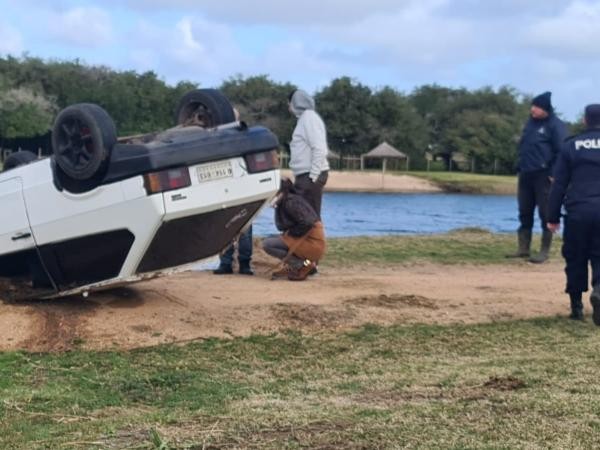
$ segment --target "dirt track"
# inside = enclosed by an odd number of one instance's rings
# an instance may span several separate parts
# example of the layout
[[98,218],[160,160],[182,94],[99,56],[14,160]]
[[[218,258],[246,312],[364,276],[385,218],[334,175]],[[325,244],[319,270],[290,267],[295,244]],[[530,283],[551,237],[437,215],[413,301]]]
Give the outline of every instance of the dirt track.
[[335,270],[323,264],[318,275],[304,282],[270,281],[267,256],[259,256],[255,265],[257,276],[251,277],[238,275],[216,276],[208,272],[190,272],[142,283],[129,288],[93,294],[87,299],[76,297],[66,299],[15,304],[0,304],[0,350],[59,351],[79,347],[88,349],[131,348],[210,337],[245,336],[254,333],[269,333],[286,329],[296,329],[305,332],[347,329],[367,323],[389,324],[396,323],[469,323],[566,314],[568,300],[563,291],[564,276],[560,261],[538,266],[525,263],[496,266],[445,266],[429,264],[394,268],[364,267]]

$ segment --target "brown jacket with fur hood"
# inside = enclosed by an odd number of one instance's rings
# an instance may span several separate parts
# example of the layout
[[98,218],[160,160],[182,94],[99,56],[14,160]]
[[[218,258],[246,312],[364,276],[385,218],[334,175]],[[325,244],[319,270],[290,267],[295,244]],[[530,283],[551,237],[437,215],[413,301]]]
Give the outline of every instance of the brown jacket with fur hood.
[[326,248],[324,230],[323,226],[315,212],[308,202],[301,195],[294,193],[293,188],[285,192],[283,192],[276,205],[275,214],[275,223],[278,229],[283,232],[282,239],[289,248],[292,253],[298,257],[316,261],[320,260],[324,254]]

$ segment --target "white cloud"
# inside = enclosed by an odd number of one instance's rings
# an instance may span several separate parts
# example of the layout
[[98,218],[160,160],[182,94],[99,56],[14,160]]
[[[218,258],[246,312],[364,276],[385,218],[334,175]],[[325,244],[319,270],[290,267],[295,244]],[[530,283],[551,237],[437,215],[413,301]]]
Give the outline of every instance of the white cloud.
[[6,54],[17,55],[21,54],[24,51],[23,38],[20,32],[15,28],[5,23],[0,22],[0,55]]
[[271,78],[284,82],[290,82],[310,91],[323,83],[323,79],[330,80],[338,76],[349,74],[351,63],[337,61],[324,55],[316,49],[308,47],[300,38],[286,41],[275,43],[267,49],[262,57],[254,61],[252,66],[248,67],[247,71],[254,74],[268,74]]
[[473,27],[468,23],[459,19],[447,19],[435,16],[432,11],[437,5],[429,3],[414,6],[397,14],[387,15],[382,14],[370,16],[362,21],[349,26],[335,28],[324,31],[341,43],[362,47],[370,54],[379,55],[380,60],[387,59],[387,64],[400,64],[408,62],[422,64],[429,66],[452,60],[468,58],[473,53],[471,49],[476,42]]
[[307,44],[301,37],[275,41],[258,54],[245,53],[236,39],[233,27],[209,21],[201,17],[187,16],[171,25],[160,26],[146,21],[140,21],[131,33],[130,50],[127,62],[133,63],[138,71],[152,70],[165,77],[168,82],[173,83],[185,79],[198,82],[204,86],[216,86],[229,77],[236,75],[248,76],[266,74],[274,80],[296,83],[311,90],[324,80],[349,73],[344,69],[352,64],[341,64],[322,53],[320,46]]
[[170,27],[166,26],[160,27],[145,21],[140,22],[132,33],[130,57],[140,65],[142,70],[152,70],[166,77],[168,81],[174,82],[184,79],[196,81],[202,84],[209,83],[213,84],[221,82],[224,78],[241,71],[243,67],[248,66],[249,59],[241,51],[233,35],[232,29],[224,25],[209,22],[199,17],[184,17]]
[[104,46],[113,42],[113,32],[110,15],[102,9],[95,7],[78,7],[62,12],[49,12],[48,17],[48,30],[55,38],[68,44],[80,47],[86,47],[95,48]]
[[600,21],[600,3],[577,0],[569,5],[560,15],[542,19],[537,22],[533,22],[524,34],[524,43],[548,54],[552,54],[556,56],[570,58],[575,57],[600,56],[600,46],[598,46],[598,32]]
[[[250,1],[228,0],[126,0],[126,4],[133,8],[144,11],[163,10],[183,10],[196,14],[200,14],[214,18],[218,20],[249,24],[262,23],[275,23],[280,25],[328,23],[345,23],[354,21],[369,15],[374,11],[391,12],[401,9],[407,5],[420,2],[417,0],[305,0],[300,3],[278,0],[256,0]],[[123,3],[117,0],[110,0],[116,3]]]

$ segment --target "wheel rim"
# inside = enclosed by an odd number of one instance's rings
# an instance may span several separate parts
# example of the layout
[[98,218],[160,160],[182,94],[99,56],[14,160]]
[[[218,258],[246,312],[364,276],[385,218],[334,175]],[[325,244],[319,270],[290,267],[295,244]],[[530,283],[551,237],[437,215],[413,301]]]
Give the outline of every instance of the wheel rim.
[[94,141],[89,127],[81,120],[74,118],[68,118],[61,124],[58,142],[58,154],[60,158],[75,170],[80,170],[86,168],[92,160],[92,156],[94,152]]

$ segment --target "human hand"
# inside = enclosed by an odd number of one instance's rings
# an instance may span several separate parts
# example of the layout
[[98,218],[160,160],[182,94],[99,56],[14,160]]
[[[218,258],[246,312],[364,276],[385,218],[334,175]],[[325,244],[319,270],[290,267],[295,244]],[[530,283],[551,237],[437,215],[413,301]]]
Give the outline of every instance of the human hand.
[[560,223],[547,223],[547,229],[554,233],[558,232],[560,229]]
[[554,177],[550,176],[548,178],[551,183],[555,182],[554,181]]

